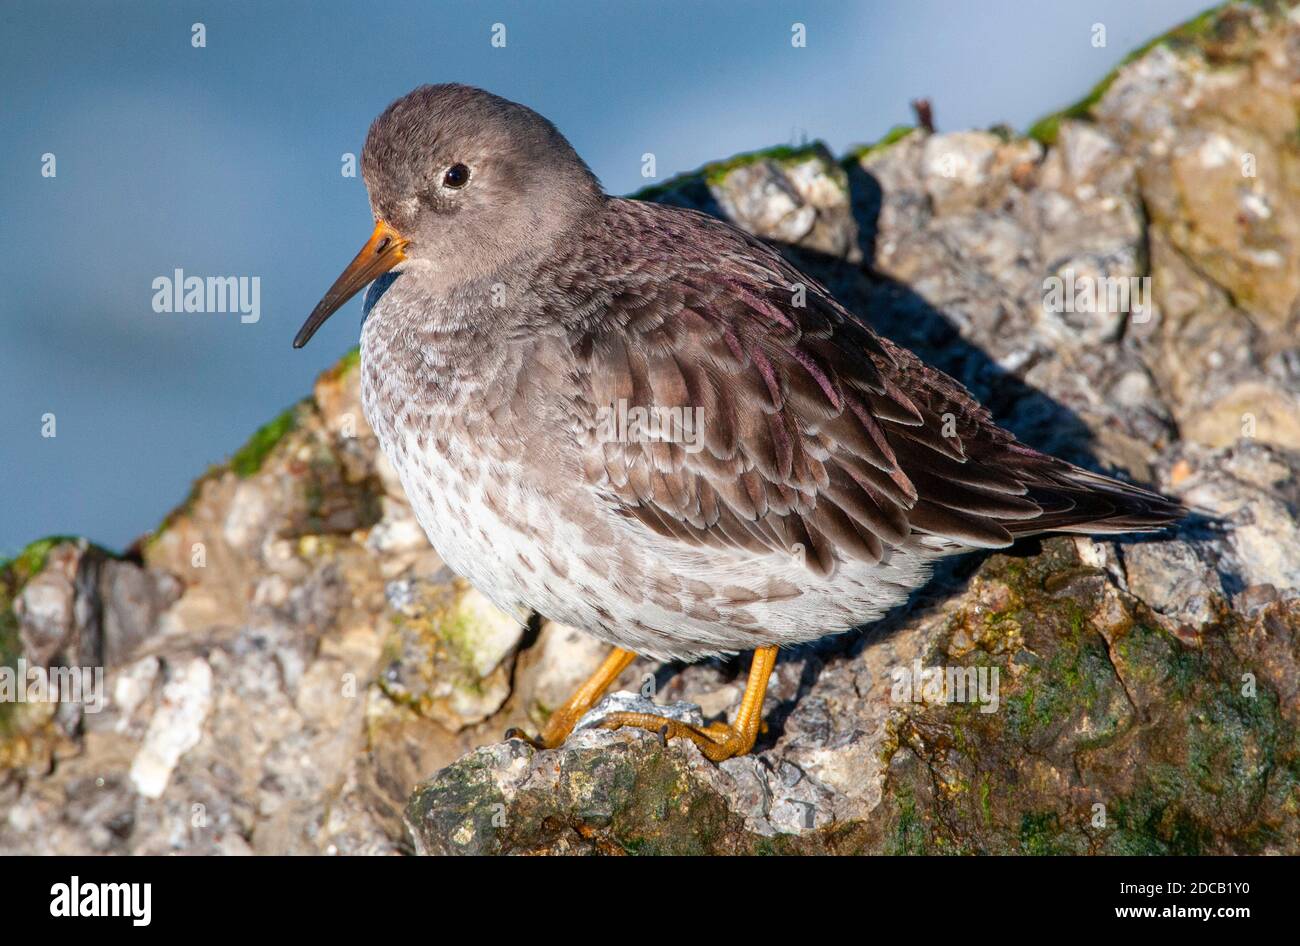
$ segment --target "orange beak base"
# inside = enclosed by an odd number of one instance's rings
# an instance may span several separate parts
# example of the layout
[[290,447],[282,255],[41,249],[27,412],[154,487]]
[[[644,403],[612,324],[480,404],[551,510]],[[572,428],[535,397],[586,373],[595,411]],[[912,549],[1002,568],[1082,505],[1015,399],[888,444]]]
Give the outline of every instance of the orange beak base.
[[407,258],[403,251],[410,242],[382,220],[378,220],[370,238],[333,284],[308,317],[293,340],[293,348],[302,348],[329,317],[353,296],[376,278]]

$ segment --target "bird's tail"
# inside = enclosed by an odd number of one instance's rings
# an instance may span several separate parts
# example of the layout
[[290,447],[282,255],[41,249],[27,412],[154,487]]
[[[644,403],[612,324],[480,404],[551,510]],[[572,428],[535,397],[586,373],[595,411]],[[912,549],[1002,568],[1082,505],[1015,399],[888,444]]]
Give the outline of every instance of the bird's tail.
[[1178,521],[1187,515],[1189,510],[1178,501],[1151,491],[1070,465],[1062,463],[1060,467],[1044,471],[1029,486],[1029,496],[1043,508],[1042,515],[1018,522],[1003,523],[1014,535],[1021,536],[1047,532],[1063,532],[1087,534],[1107,534],[1158,530]]

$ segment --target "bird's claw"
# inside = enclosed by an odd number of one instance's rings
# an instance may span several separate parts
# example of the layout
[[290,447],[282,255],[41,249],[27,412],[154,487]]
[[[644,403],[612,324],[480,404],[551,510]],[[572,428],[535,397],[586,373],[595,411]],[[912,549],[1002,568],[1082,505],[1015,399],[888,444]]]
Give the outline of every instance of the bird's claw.
[[541,742],[539,738],[531,736],[521,729],[517,727],[511,727],[504,732],[503,741],[518,740],[522,741],[539,750],[545,748],[545,745]]

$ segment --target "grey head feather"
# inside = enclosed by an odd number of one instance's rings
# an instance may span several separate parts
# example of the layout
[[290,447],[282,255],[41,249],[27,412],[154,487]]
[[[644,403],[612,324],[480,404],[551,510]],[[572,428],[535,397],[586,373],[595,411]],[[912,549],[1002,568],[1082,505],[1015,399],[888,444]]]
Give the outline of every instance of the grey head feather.
[[[406,250],[409,265],[425,268],[448,285],[485,277],[522,257],[544,255],[559,236],[598,210],[605,199],[598,180],[555,126],[533,110],[484,91],[461,84],[423,85],[394,102],[372,123],[362,155],[362,171],[375,217],[386,221],[412,242]],[[447,170],[460,163],[469,170],[469,183],[456,189],[445,185]]]

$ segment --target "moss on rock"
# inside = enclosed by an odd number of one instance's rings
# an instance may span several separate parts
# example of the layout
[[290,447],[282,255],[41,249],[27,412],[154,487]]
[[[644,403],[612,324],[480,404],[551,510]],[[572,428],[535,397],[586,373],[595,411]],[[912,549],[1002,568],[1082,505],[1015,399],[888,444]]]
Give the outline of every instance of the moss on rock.
[[[225,462],[211,465],[202,475],[193,481],[185,498],[167,514],[149,536],[148,541],[156,541],[179,517],[188,513],[201,494],[204,485],[230,471],[244,479],[254,476],[261,470],[266,460],[280,443],[303,424],[303,412],[317,410],[318,406],[311,395],[297,402],[257,429]],[[332,366],[321,373],[320,380],[340,380],[359,365],[359,346],[353,346]]]
[[897,125],[888,130],[884,136],[874,142],[854,147],[841,159],[841,164],[847,167],[869,157],[883,152],[893,145],[907,137],[917,130],[915,126],[905,125]]
[[763,161],[771,161],[784,166],[798,163],[808,160],[820,160],[832,166],[835,162],[824,142],[817,141],[797,146],[782,145],[738,154],[726,159],[708,163],[695,170],[677,175],[661,183],[650,185],[629,195],[630,199],[653,201],[660,199],[670,192],[700,184],[712,186],[718,185],[734,170]]
[[1062,120],[1091,120],[1093,107],[1102,99],[1124,67],[1136,61],[1162,45],[1175,49],[1190,47],[1205,49],[1212,47],[1217,39],[1229,39],[1229,33],[1235,29],[1237,10],[1251,6],[1275,14],[1287,8],[1288,4],[1279,0],[1239,0],[1235,2],[1214,6],[1168,31],[1150,40],[1131,52],[1081,99],[1069,106],[1039,119],[1030,126],[1025,134],[1046,146],[1055,145]]
[[[996,555],[981,568],[981,577],[1008,581],[1017,595],[1013,618],[1024,631],[1023,650],[1001,664],[1003,713],[983,714],[973,704],[943,704],[904,720],[896,753],[911,754],[920,765],[891,766],[893,819],[900,824],[924,812],[930,847],[992,853],[1258,853],[1279,845],[1287,850],[1296,844],[1296,814],[1286,806],[1263,803],[1270,785],[1293,801],[1300,796],[1294,766],[1300,747],[1295,726],[1284,721],[1276,695],[1261,688],[1246,696],[1240,683],[1251,670],[1249,654],[1238,654],[1231,642],[1245,637],[1244,619],[1226,612],[1222,623],[1204,629],[1204,646],[1193,650],[1154,626],[1142,606],[1073,561],[1069,539],[1056,539],[1021,567]],[[934,787],[946,784],[985,785],[978,807]],[[1276,829],[1280,819],[1289,823],[1290,839]],[[959,732],[968,749],[955,751]]]
[[228,468],[241,478],[247,478],[259,471],[266,457],[285,436],[297,427],[299,405],[294,405],[255,431],[248,441],[231,456]]

